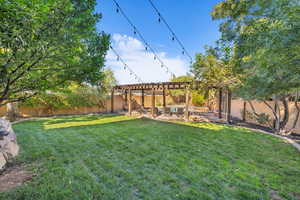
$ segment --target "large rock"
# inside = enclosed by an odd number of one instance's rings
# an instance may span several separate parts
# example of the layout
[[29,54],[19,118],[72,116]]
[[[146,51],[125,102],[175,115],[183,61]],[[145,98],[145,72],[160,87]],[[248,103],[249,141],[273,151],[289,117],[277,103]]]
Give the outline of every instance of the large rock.
[[3,118],[0,118],[0,169],[3,169],[5,165],[8,161],[16,156],[18,156],[17,155],[19,151],[19,147],[17,143],[16,136],[12,128],[11,123]]

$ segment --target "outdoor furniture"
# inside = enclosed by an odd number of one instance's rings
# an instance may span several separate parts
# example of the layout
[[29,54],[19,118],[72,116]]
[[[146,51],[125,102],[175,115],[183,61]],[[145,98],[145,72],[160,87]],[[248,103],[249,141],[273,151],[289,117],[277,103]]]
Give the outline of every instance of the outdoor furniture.
[[177,113],[175,114],[179,115],[183,115],[184,113],[184,108],[180,107],[177,108]]
[[171,116],[172,114],[176,114],[177,112],[177,107],[172,107],[171,106],[170,111]]
[[169,115],[171,114],[171,111],[169,107],[164,107],[164,109],[163,113]]

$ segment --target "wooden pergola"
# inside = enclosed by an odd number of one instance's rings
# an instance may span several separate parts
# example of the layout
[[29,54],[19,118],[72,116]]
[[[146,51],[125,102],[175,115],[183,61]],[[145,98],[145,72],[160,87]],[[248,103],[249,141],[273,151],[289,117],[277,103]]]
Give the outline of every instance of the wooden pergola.
[[[201,85],[203,85],[201,81],[195,81],[191,82],[170,82],[150,83],[132,84],[122,85],[118,85],[113,88],[111,92],[111,112],[114,112],[114,96],[115,90],[125,94],[125,98],[126,104],[128,101],[128,114],[131,115],[132,113],[132,92],[141,91],[141,105],[144,109],[144,99],[145,91],[151,91],[151,113],[153,118],[155,114],[155,99],[156,91],[162,91],[163,101],[162,105],[165,109],[166,105],[166,90],[176,90],[180,89],[185,90],[185,110],[184,115],[186,120],[188,120],[189,116],[190,91],[195,89],[199,89]],[[222,116],[222,110],[223,92],[224,90],[228,92],[227,99],[227,120],[230,124],[231,120],[231,91],[227,88],[222,87],[213,85],[205,88],[209,89],[217,89],[219,92],[218,115],[221,120]]]

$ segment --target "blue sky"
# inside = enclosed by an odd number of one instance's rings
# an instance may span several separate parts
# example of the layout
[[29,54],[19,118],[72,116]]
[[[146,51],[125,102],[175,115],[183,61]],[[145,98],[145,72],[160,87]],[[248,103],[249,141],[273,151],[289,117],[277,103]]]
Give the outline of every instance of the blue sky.
[[[220,36],[218,29],[219,22],[212,20],[210,14],[213,6],[222,0],[208,0],[204,1],[196,0],[153,0],[153,1],[176,34],[182,42],[189,53],[193,56],[198,52],[203,52],[204,45],[213,45]],[[132,28],[120,14],[116,13],[116,7],[112,0],[98,0],[96,11],[102,13],[103,17],[97,28],[111,34],[113,47],[117,50],[125,61],[135,72],[140,77],[145,81],[150,82],[168,81],[170,77],[164,70],[160,69],[160,64],[153,60],[153,56],[145,51],[140,39],[133,32]],[[181,51],[179,45],[171,40],[171,36],[168,30],[162,23],[158,23],[158,16],[147,0],[116,0],[147,41],[155,50],[167,66],[177,75],[182,75],[189,71],[189,59],[185,56],[181,55]],[[131,83],[137,82],[130,74],[128,70],[124,70],[121,63],[117,62],[112,52],[108,52],[106,66],[113,70],[120,84]]]

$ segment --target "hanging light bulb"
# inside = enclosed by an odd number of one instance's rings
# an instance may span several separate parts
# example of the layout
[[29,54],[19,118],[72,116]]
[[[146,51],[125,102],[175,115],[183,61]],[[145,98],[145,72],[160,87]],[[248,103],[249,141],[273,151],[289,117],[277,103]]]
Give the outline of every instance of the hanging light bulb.
[[185,53],[183,49],[182,53],[184,56]]
[[158,18],[159,16],[158,20],[159,24],[161,21],[161,17],[159,12],[158,14]]
[[163,66],[165,65],[161,64],[161,68],[165,67]]
[[148,47],[146,46],[145,45],[145,50],[148,51]]
[[126,66],[124,64],[124,70],[126,70]]
[[117,61],[121,60],[120,59],[118,55],[117,57]]
[[172,37],[172,41],[176,40],[175,39],[174,34]]
[[136,35],[137,34],[136,29],[134,26],[134,35]]

